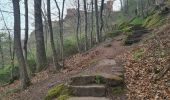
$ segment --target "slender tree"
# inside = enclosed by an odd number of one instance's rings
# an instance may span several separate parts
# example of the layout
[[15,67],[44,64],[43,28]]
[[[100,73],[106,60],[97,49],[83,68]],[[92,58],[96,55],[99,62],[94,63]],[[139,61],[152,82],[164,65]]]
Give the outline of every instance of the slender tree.
[[28,29],[29,31],[28,27],[29,29],[28,24],[28,0],[24,0],[25,10],[25,33],[24,46],[24,54],[26,62],[27,60],[27,49],[28,35]]
[[99,25],[99,20],[98,15],[99,17],[98,12],[98,0],[95,0],[95,9],[96,23],[96,40],[98,44],[100,42],[100,38]]
[[46,67],[47,63],[47,61],[45,49],[44,39],[43,30],[42,18],[41,7],[41,0],[34,0],[34,8],[35,24],[35,33],[36,45],[36,49],[37,65],[37,71],[41,71],[42,70]]
[[45,49],[47,52],[48,44],[48,38],[49,30],[47,18],[47,14],[45,6],[46,6],[45,1],[46,0],[43,0],[43,6],[41,10],[42,12],[42,16],[44,20],[44,24],[45,22],[44,27],[44,29],[45,33],[44,31],[45,39]]
[[62,64],[64,68],[64,41],[63,37],[64,31],[64,12],[65,4],[65,0],[63,0],[62,5],[61,18],[60,22],[61,20],[61,25],[60,30],[61,28],[60,32],[61,31],[60,35],[61,45],[61,52]]
[[20,36],[21,38],[20,33],[21,33],[20,28],[21,30],[20,26],[21,28],[20,23],[20,11],[19,0],[12,0],[13,4],[14,16],[14,42],[15,50],[19,65],[20,69],[20,73],[21,85],[22,89],[25,89],[29,84],[30,86],[30,80],[27,73],[26,62],[25,62],[23,53],[21,43]]
[[93,43],[93,32],[94,26],[93,28],[94,20],[94,9],[93,11],[94,7],[94,0],[91,0],[91,12],[92,10],[91,17],[91,26],[90,39],[90,47],[92,47]]
[[25,10],[25,33],[24,46],[23,47],[25,60],[27,65],[27,69],[29,77],[31,77],[31,71],[28,65],[27,58],[27,50],[28,36],[29,27],[28,22],[29,24],[28,15],[28,0],[24,0]]
[[86,0],[83,0],[84,4],[84,8],[85,20],[85,51],[87,51],[88,47],[88,43],[87,30],[87,24],[88,26],[87,19],[87,8],[86,4],[87,6]]
[[3,69],[4,67],[4,56],[3,49],[3,45],[2,41],[3,33],[1,34],[0,32],[0,48],[1,60],[1,64]]
[[77,47],[77,48],[80,53],[80,48],[79,35],[80,21],[80,0],[78,0],[77,5],[78,3],[77,10],[77,20],[76,33]]
[[9,47],[9,51],[10,57],[11,63],[10,61],[11,65],[11,82],[15,81],[14,80],[13,70],[14,66],[14,60],[15,56],[14,58],[15,53],[14,50],[14,46],[12,44],[11,34],[9,30],[5,20],[4,17],[4,16],[1,9],[0,10],[0,11],[2,18],[3,21],[6,29],[8,33]]
[[55,68],[59,69],[60,67],[57,60],[57,54],[54,41],[53,34],[52,24],[51,19],[51,9],[50,0],[47,0],[47,14],[48,22],[50,37],[50,41],[53,54],[53,60]]
[[143,0],[140,0],[141,8],[142,17],[144,18],[145,17],[144,14],[144,7]]
[[121,10],[122,12],[123,10],[123,0],[120,0]]
[[62,62],[63,68],[64,66],[64,44],[63,40],[64,28],[64,20],[63,22],[64,18],[64,10],[65,4],[65,0],[63,0],[62,4],[62,8],[60,11],[60,8],[56,0],[54,0],[57,8],[58,9],[59,19],[60,35],[60,47],[61,45],[60,49]]
[[102,0],[101,2],[100,15],[100,38],[102,38],[102,33],[104,24],[103,15],[104,5],[104,1],[106,0]]

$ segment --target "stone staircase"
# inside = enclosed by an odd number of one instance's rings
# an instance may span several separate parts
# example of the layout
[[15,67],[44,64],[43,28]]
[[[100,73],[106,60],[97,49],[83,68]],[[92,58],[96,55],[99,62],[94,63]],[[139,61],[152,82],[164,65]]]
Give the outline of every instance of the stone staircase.
[[107,93],[108,95],[108,89],[112,87],[121,86],[123,86],[123,78],[119,77],[121,76],[107,74],[101,73],[103,74],[91,75],[85,75],[75,76],[70,79],[69,85],[68,85],[71,91],[72,91],[72,95],[75,96],[68,99],[69,100],[111,100],[106,97],[108,97]]
[[149,32],[149,30],[144,27],[140,25],[131,25],[131,28],[132,34],[127,36],[127,38],[125,42],[125,45],[133,45],[131,44],[135,43],[139,42],[142,38],[143,35]]

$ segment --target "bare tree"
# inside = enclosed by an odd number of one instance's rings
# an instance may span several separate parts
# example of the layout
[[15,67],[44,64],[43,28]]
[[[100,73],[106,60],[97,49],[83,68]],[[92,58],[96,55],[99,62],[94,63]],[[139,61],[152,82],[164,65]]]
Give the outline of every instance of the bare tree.
[[65,4],[65,0],[63,0],[62,6],[61,17],[61,21],[60,19],[61,23],[61,28],[60,26],[61,31],[60,35],[61,45],[61,50],[62,64],[64,68],[64,42],[63,38],[64,30],[64,12]]
[[99,17],[98,12],[98,0],[95,0],[95,9],[96,23],[96,40],[98,44],[100,42],[100,38],[99,25],[99,20],[98,15]]
[[104,24],[103,15],[104,5],[104,1],[106,0],[102,0],[101,2],[100,15],[100,38],[102,38],[102,33]]
[[2,62],[1,60],[2,65],[1,63],[2,67],[3,69],[4,67],[4,56],[3,49],[3,45],[2,41],[3,33],[1,34],[0,32],[0,50],[1,58]]
[[45,0],[43,0],[43,6],[41,10],[42,12],[42,16],[44,20],[44,29],[45,33],[44,31],[45,39],[45,49],[47,52],[48,42],[48,38],[49,30],[47,18],[47,14],[45,6],[47,6],[45,4]]
[[60,34],[60,42],[61,48],[60,49],[62,62],[63,68],[64,66],[64,44],[63,40],[64,28],[64,10],[65,4],[65,0],[63,0],[62,5],[62,9],[60,10],[59,6],[56,0],[54,0],[56,4],[58,10],[59,16],[59,20]]
[[88,47],[88,43],[87,30],[87,24],[88,26],[87,19],[87,8],[86,4],[87,6],[86,0],[83,0],[84,4],[84,8],[85,20],[85,51],[87,51]]
[[47,12],[48,22],[50,37],[50,41],[53,54],[53,60],[55,68],[57,68],[59,71],[60,65],[58,63],[57,58],[57,54],[54,41],[53,34],[52,24],[51,19],[51,9],[50,0],[47,0]]
[[92,47],[93,43],[93,32],[94,26],[93,28],[94,20],[94,9],[93,11],[94,7],[94,0],[91,0],[91,26],[90,39],[90,47]]
[[34,8],[35,24],[35,33],[36,45],[36,49],[37,65],[37,71],[41,71],[42,70],[46,67],[47,63],[47,61],[45,49],[44,39],[43,30],[42,18],[41,7],[41,0],[34,0]]
[[[14,80],[13,70],[14,66],[14,60],[15,56],[14,58],[15,53],[14,50],[14,46],[12,46],[12,41],[10,32],[8,27],[4,18],[4,16],[1,9],[0,10],[0,11],[2,18],[3,21],[6,29],[8,33],[9,47],[9,51],[11,63],[11,82],[15,81]],[[12,49],[13,49],[13,50],[12,51]]]
[[80,46],[79,39],[79,35],[80,21],[80,0],[78,0],[77,5],[78,3],[77,10],[77,20],[76,33],[77,47],[77,48],[80,53]]
[[21,31],[19,30],[21,29],[20,26],[21,28],[20,23],[20,11],[19,0],[12,0],[13,4],[14,16],[14,42],[15,50],[19,65],[20,69],[20,73],[21,85],[22,89],[24,89],[28,86],[30,85],[30,80],[27,73],[26,63],[24,57],[21,44],[20,35]]
[[29,31],[28,27],[29,29],[28,24],[28,0],[24,0],[25,10],[25,33],[24,46],[24,52],[26,62],[27,60],[27,49],[28,35],[28,29]]

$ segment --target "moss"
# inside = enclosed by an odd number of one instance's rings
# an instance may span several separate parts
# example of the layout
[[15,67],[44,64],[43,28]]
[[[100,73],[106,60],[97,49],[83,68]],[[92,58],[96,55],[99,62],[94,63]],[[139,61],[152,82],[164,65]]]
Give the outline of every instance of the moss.
[[71,97],[68,95],[61,95],[56,99],[59,100],[66,100]]
[[117,75],[111,77],[108,79],[115,80],[121,80],[119,81],[123,80],[123,78],[119,76],[115,76]]
[[133,59],[137,60],[141,59],[141,58],[144,53],[144,48],[140,48],[140,49],[136,51],[133,55]]
[[104,83],[104,78],[102,76],[98,75],[97,74],[95,80],[96,84],[100,84]]
[[[66,95],[70,95],[70,91],[69,91],[68,87],[67,87],[63,84],[59,84],[61,85],[58,85],[50,89],[49,90],[46,97],[45,96],[45,100],[51,100],[51,99],[59,97],[61,98],[63,94],[63,96]],[[61,100],[63,100],[62,98]],[[61,96],[61,97],[60,97],[60,96]]]
[[154,14],[147,17],[143,25],[144,27],[151,28],[156,27],[162,24],[163,23],[163,19],[161,15],[162,14],[159,14],[158,12]]
[[116,86],[118,87],[112,87],[112,93],[115,94],[120,94],[125,92],[125,91],[124,87],[120,86]]

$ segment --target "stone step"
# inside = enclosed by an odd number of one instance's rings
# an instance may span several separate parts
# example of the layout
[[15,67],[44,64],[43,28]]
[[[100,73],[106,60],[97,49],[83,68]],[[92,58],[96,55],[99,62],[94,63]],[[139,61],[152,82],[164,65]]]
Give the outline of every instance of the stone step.
[[72,95],[80,97],[85,96],[86,96],[101,97],[106,96],[106,87],[103,85],[91,85],[87,86],[70,86],[71,92],[72,90]]
[[72,97],[67,100],[111,100],[105,97]]
[[82,76],[77,76],[71,77],[71,80],[70,85],[84,85],[91,84],[95,83],[96,76],[92,75],[80,75]]
[[99,73],[101,74],[91,75],[87,75],[75,76],[71,78],[70,85],[76,86],[79,85],[83,85],[96,84],[96,81],[100,81],[100,84],[104,84],[108,85],[108,84],[112,86],[116,86],[121,84],[123,83],[123,79],[118,75],[112,75],[104,73]]

